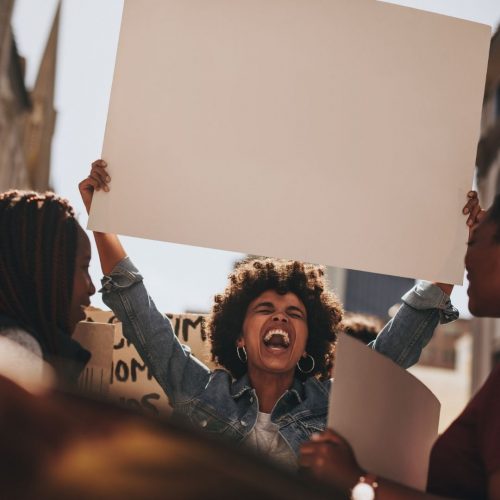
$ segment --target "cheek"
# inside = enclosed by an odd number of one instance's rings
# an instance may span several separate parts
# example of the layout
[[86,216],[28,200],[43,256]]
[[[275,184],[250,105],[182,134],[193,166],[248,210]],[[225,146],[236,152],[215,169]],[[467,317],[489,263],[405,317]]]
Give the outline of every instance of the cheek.
[[258,340],[260,329],[264,321],[260,320],[259,316],[252,316],[245,319],[242,326],[242,334],[246,344],[251,343],[254,339]]
[[304,351],[307,343],[308,335],[308,328],[306,324],[302,323],[300,325],[296,326],[296,330],[297,338],[296,344],[297,348],[300,348],[300,350]]

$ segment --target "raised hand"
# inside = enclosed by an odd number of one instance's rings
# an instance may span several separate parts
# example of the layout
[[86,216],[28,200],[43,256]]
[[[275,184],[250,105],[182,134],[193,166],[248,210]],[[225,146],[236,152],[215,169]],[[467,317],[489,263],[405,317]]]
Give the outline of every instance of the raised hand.
[[107,164],[104,160],[100,159],[93,162],[91,167],[91,171],[88,177],[87,177],[79,183],[79,189],[83,202],[88,214],[89,212],[93,197],[94,192],[102,189],[106,192],[110,191],[109,185],[111,178],[106,170]]

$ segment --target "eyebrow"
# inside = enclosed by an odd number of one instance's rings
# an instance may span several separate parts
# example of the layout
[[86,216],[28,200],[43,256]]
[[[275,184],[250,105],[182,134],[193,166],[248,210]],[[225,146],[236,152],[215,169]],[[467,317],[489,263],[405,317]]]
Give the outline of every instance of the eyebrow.
[[254,309],[256,309],[260,307],[264,307],[273,308],[275,307],[273,303],[271,302],[260,302],[254,306]]
[[290,306],[286,309],[289,310],[294,310],[298,311],[303,314],[305,314],[305,310],[304,312],[300,307],[296,306]]

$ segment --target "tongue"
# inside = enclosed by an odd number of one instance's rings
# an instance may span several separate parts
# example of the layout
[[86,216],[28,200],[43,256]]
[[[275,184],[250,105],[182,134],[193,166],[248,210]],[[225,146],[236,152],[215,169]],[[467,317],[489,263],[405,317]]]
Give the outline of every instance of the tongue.
[[282,336],[278,335],[272,335],[272,336],[268,342],[266,344],[272,347],[281,347],[285,348],[286,347],[285,342]]

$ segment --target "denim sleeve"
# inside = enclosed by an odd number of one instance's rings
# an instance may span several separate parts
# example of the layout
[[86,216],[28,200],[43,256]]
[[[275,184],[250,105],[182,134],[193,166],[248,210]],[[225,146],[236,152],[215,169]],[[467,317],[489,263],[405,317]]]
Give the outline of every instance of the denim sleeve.
[[450,297],[434,284],[422,281],[413,288],[402,297],[403,303],[394,317],[387,323],[374,341],[369,344],[372,348],[385,355],[404,368],[409,368],[419,360],[422,350],[430,340],[438,323],[448,323],[458,318],[458,311],[451,303]]
[[128,257],[117,264],[110,274],[102,279],[102,287],[103,301],[114,313],[121,322],[124,336],[131,342],[173,404],[190,400],[202,391],[208,382],[211,373],[209,369],[192,355],[189,347],[181,344],[176,337],[170,322],[164,315],[159,312],[144,286],[142,277]]

